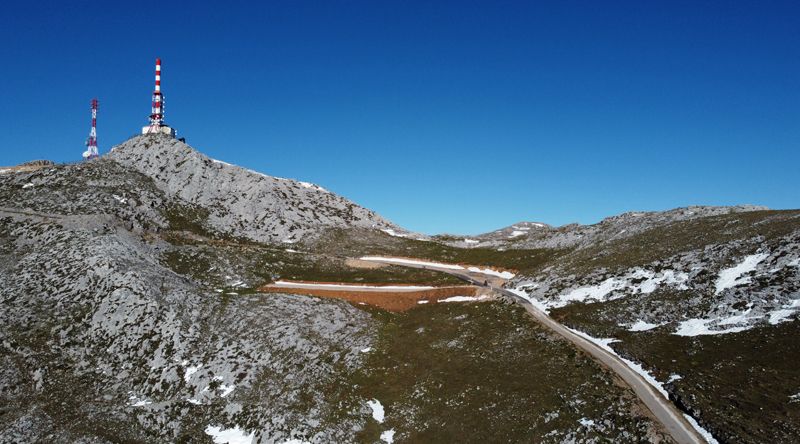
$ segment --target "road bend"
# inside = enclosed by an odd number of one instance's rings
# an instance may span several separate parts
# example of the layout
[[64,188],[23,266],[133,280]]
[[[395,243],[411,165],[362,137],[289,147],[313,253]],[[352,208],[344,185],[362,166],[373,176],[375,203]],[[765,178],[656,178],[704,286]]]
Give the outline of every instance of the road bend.
[[447,273],[474,284],[479,285],[486,285],[496,292],[505,296],[518,303],[537,321],[569,341],[618,375],[634,392],[677,443],[684,444],[694,444],[706,442],[696,431],[672,402],[665,398],[649,383],[638,373],[632,369],[616,355],[602,348],[596,344],[580,336],[555,320],[525,299],[503,287],[504,280],[496,278],[486,280],[486,276],[462,270],[438,267],[434,265],[427,265],[382,261],[376,259],[371,261],[392,265],[400,265],[415,268],[428,269]]

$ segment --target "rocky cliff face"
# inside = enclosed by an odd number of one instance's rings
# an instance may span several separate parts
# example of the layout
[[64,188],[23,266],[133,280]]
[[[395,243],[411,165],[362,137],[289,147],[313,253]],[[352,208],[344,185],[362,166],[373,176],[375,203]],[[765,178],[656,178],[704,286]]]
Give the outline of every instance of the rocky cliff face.
[[375,213],[318,186],[309,183],[269,176],[209,158],[176,139],[160,135],[135,137],[115,147],[107,157],[152,179],[155,186],[169,196],[178,198],[191,205],[201,208],[207,216],[208,225],[219,232],[260,242],[283,242],[292,243],[316,236],[325,228],[354,228],[397,229],[397,227]]

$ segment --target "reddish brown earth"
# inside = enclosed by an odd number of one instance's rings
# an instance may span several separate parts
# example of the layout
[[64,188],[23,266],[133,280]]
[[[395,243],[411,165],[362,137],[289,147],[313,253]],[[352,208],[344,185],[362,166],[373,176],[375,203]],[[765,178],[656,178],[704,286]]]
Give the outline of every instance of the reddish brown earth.
[[[355,303],[362,303],[372,305],[390,311],[401,312],[419,306],[418,301],[426,300],[430,303],[437,303],[437,300],[455,296],[475,296],[487,293],[486,289],[475,286],[458,286],[438,287],[433,289],[415,290],[348,289],[344,290],[324,289],[310,287],[286,287],[269,284],[259,288],[259,292],[299,294],[328,298],[342,299]],[[338,283],[320,282],[308,283],[311,284],[328,284],[335,285]],[[386,284],[396,288],[397,284]]]

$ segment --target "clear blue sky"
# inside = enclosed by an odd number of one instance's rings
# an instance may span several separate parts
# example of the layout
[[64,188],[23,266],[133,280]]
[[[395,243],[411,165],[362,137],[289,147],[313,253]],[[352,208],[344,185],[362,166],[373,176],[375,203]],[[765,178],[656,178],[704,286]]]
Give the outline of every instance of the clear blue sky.
[[194,147],[211,156],[274,175],[315,182],[374,210],[405,227],[422,232],[479,233],[527,219],[558,225],[571,222],[593,223],[606,216],[630,210],[657,210],[693,204],[761,204],[776,208],[800,208],[800,2],[749,1],[514,2],[461,0],[452,2],[372,1],[186,2],[186,7],[167,2],[45,2],[4,4],[0,22],[0,99],[0,166],[37,158],[77,162],[89,129],[89,99],[99,97],[99,143],[101,153],[139,131],[148,116],[155,56],[163,58],[163,90],[167,100],[166,118]]

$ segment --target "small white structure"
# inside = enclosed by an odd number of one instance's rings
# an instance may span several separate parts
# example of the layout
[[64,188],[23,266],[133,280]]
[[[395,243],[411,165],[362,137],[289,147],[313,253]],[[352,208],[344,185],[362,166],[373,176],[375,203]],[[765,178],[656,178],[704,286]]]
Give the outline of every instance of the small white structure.
[[175,129],[166,125],[154,126],[149,125],[142,127],[142,134],[166,134],[171,136],[175,138],[177,134]]

